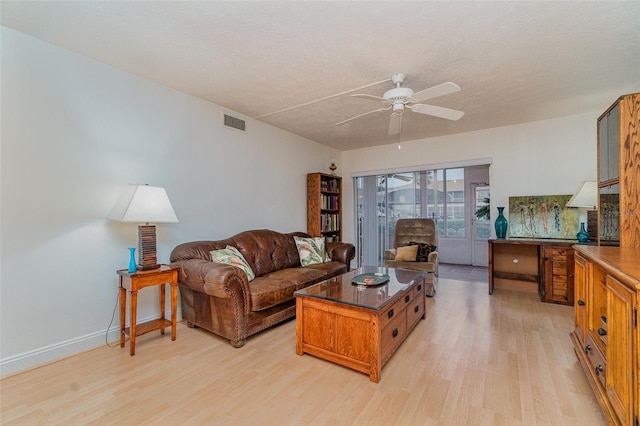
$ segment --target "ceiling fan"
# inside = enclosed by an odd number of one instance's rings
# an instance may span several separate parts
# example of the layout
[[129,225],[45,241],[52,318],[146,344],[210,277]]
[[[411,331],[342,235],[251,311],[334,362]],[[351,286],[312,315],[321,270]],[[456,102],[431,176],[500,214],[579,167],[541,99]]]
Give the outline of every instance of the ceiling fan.
[[404,73],[393,74],[391,80],[396,87],[385,92],[382,97],[366,94],[354,94],[350,96],[383,103],[384,107],[344,120],[335,125],[340,125],[355,119],[363,117],[367,115],[388,110],[392,110],[389,123],[388,135],[392,135],[400,133],[402,125],[402,116],[403,112],[406,108],[414,112],[452,120],[459,120],[465,112],[442,107],[419,103],[426,100],[456,92],[461,90],[459,86],[451,82],[447,82],[415,93],[412,89],[405,87],[401,87],[405,77]]

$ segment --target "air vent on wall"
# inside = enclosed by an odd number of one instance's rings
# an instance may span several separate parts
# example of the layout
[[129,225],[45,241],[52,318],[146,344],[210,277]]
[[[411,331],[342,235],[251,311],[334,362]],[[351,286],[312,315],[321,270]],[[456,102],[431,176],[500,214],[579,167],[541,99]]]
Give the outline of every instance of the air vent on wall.
[[246,133],[246,121],[239,118],[234,117],[227,114],[223,114],[223,123],[225,127],[241,132]]

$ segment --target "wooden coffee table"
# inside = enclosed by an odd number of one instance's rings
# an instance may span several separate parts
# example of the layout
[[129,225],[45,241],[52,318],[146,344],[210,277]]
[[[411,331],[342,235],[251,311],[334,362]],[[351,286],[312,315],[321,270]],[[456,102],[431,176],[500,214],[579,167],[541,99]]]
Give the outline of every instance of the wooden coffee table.
[[[366,266],[295,292],[296,302],[296,354],[301,355],[307,353],[338,364],[369,374],[370,380],[377,383],[380,379],[381,370],[407,336],[425,315],[424,272]],[[389,282],[376,286],[365,286],[352,284],[352,277],[377,272],[390,276]]]

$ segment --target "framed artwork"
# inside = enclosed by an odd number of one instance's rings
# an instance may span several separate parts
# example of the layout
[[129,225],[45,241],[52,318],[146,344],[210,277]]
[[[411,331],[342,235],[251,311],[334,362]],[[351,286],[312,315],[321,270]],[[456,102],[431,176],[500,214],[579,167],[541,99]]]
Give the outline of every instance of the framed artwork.
[[565,207],[572,195],[553,195],[519,196],[509,197],[508,237],[512,238],[575,239],[579,229],[579,215],[578,208]]

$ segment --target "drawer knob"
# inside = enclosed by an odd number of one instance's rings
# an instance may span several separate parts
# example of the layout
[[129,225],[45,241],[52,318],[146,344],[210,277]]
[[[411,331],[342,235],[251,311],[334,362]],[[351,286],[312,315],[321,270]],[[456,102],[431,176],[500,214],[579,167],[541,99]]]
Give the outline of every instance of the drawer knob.
[[607,335],[607,330],[603,328],[598,328],[598,330],[597,331],[600,336],[604,336]]
[[587,344],[584,349],[585,354],[586,353],[589,353],[591,350],[591,345],[589,344]]
[[417,291],[421,291],[422,289],[422,284],[420,284],[419,286],[418,284]]
[[604,369],[605,368],[601,365],[599,365],[595,367],[595,372],[598,377],[600,374]]
[[416,305],[414,309],[415,314],[416,313],[419,312],[419,305]]
[[585,304],[586,303],[582,300],[578,300],[578,302],[577,302],[579,306],[584,306]]
[[398,330],[399,329],[395,328],[392,333],[393,338],[396,338],[398,335]]
[[392,308],[388,313],[388,317],[389,319],[393,317],[394,314],[394,310]]
[[405,299],[405,303],[408,303],[410,300],[411,299],[409,295],[406,295],[404,301]]

